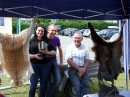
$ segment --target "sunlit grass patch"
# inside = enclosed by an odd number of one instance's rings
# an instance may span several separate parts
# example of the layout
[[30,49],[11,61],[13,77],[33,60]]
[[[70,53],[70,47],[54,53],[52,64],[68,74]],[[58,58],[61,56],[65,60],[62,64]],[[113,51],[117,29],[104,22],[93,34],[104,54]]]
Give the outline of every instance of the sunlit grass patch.
[[[0,92],[8,97],[28,97],[29,87],[29,85],[26,86],[18,87],[17,87],[4,90],[1,90]],[[90,79],[90,84],[89,82],[90,86],[90,92],[88,93],[93,94],[98,93],[99,89],[98,85],[98,81],[97,77],[93,77],[91,78]],[[126,74],[122,73],[118,76],[118,78],[119,79],[115,80],[115,84],[113,84],[117,87],[118,91],[120,87],[124,87],[125,91],[126,90],[126,86],[125,75]],[[2,78],[2,86],[1,84],[0,88],[7,86],[11,85],[10,84],[10,78],[9,78],[5,76],[1,76],[0,74],[0,78]],[[56,97],[66,97],[64,91],[60,92],[61,91],[57,90],[56,95]],[[39,89],[37,89],[36,94],[36,96],[34,97],[38,97]],[[105,84],[109,85],[112,83],[110,82],[105,81]],[[130,85],[129,88],[130,90]]]

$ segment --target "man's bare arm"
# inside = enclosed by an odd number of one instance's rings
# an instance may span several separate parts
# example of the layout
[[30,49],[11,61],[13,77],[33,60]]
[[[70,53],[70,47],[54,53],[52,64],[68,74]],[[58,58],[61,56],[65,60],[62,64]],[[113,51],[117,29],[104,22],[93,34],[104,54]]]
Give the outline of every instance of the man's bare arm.
[[79,71],[80,67],[75,64],[72,60],[73,59],[67,59],[67,63],[72,67]]
[[60,63],[63,63],[63,52],[61,46],[58,46],[59,51]]

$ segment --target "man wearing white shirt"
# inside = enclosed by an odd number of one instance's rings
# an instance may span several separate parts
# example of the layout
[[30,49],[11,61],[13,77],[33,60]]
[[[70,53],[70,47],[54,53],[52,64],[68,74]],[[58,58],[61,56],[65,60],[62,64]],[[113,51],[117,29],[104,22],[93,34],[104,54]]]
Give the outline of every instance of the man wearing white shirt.
[[80,42],[83,40],[83,37],[81,33],[77,32],[75,32],[73,37],[74,41],[74,43],[70,44],[66,49],[65,59],[66,59],[68,64],[69,64],[68,74],[71,81],[74,87],[76,93],[76,97],[84,97],[82,96],[88,94],[89,90],[89,79],[87,69],[89,62],[89,54],[88,50],[85,46],[85,45]]

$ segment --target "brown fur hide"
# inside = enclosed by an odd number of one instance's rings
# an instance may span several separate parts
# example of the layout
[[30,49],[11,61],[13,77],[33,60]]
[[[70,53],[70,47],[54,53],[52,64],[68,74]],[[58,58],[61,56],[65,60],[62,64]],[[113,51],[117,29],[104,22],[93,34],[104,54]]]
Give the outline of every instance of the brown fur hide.
[[30,64],[29,51],[29,42],[31,35],[32,35],[34,26],[37,20],[37,16],[36,16],[32,24],[31,26],[30,24],[30,27],[24,30],[18,34],[9,35],[7,34],[0,33],[1,52],[2,53],[1,56],[1,63],[4,73],[10,76],[11,80],[11,86],[19,86],[23,85],[22,79],[24,74],[26,73],[29,68]]
[[88,26],[91,32],[91,38],[94,44],[93,48],[92,46],[92,50],[95,54],[95,57],[94,62],[97,61],[99,62],[100,66],[99,65],[98,77],[99,79],[103,79],[102,78],[108,81],[110,81],[116,79],[117,79],[118,76],[121,71],[121,67],[120,58],[122,54],[122,43],[121,39],[122,41],[123,31],[123,27],[124,23],[123,22],[122,26],[119,36],[115,41],[111,42],[109,42],[98,36],[93,27],[90,22],[89,24],[88,22]]

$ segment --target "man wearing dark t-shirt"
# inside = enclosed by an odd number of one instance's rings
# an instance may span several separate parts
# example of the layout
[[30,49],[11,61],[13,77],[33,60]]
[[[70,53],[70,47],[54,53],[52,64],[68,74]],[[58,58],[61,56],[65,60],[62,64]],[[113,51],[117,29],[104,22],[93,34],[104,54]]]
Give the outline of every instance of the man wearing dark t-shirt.
[[55,25],[53,24],[52,24],[48,26],[48,33],[47,37],[52,40],[52,43],[56,51],[58,47],[59,52],[60,62],[58,66],[57,59],[56,58],[52,58],[50,59],[51,63],[51,74],[52,74],[54,79],[52,83],[51,84],[51,79],[49,78],[47,85],[48,86],[47,89],[47,96],[45,97],[55,97],[55,93],[58,86],[60,82],[61,78],[60,74],[60,70],[59,66],[62,68],[64,66],[63,63],[63,54],[60,41],[59,37],[55,36],[56,34],[57,29]]

